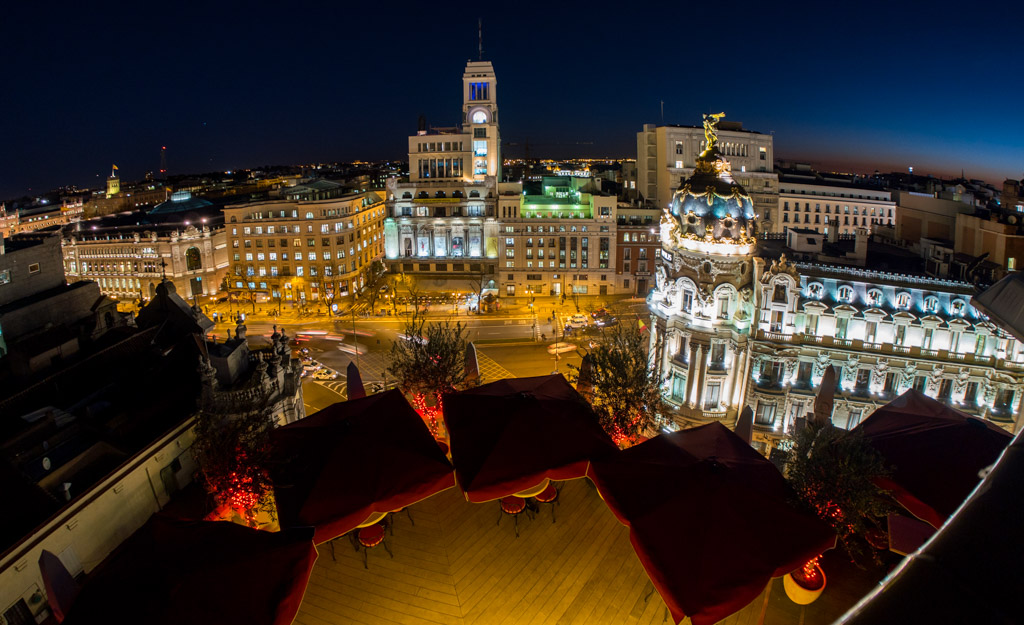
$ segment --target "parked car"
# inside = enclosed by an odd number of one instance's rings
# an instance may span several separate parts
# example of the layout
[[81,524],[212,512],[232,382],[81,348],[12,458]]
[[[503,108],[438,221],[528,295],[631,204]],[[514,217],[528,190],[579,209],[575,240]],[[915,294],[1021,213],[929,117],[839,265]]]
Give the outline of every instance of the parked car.
[[607,316],[611,315],[608,310],[604,308],[600,308],[592,313],[592,316],[595,320]]
[[582,314],[576,314],[569,317],[566,325],[573,328],[583,328],[589,326],[589,321],[586,315]]

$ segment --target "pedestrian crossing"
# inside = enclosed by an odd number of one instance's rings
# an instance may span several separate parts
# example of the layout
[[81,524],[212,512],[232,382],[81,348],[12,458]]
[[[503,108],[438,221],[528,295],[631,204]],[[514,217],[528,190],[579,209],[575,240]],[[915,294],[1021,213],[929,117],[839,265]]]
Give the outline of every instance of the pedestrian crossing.
[[490,357],[478,350],[477,353],[478,364],[482,382],[486,383],[498,380],[516,377],[513,373],[503,367]]

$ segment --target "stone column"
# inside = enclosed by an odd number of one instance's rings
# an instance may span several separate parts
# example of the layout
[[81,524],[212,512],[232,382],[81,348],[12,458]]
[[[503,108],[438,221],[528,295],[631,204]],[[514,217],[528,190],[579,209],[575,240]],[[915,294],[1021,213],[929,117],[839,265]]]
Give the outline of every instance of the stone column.
[[691,340],[689,342],[689,355],[687,372],[686,393],[685,397],[688,404],[693,405],[693,392],[695,380],[697,376],[697,364],[700,352],[700,347]]
[[702,411],[703,399],[707,365],[707,351],[700,347],[698,354],[698,364],[696,389],[695,394],[696,395],[695,406]]

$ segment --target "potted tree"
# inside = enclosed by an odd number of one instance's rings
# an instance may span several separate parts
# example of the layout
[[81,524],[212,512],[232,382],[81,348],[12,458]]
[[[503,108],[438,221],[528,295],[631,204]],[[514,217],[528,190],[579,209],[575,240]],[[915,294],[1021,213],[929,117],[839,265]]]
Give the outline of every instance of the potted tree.
[[441,431],[442,395],[466,386],[466,370],[467,330],[462,323],[443,322],[427,324],[425,318],[418,312],[414,312],[404,328],[404,336],[393,343],[388,370],[398,382],[398,386],[410,399],[413,406],[424,419],[435,437],[444,437]]
[[[893,507],[883,491],[876,486],[874,480],[889,474],[883,458],[862,435],[834,427],[828,421],[812,421],[805,427],[798,429],[786,467],[786,477],[802,506],[829,524],[835,531],[840,544],[854,563],[862,568],[881,562],[878,535],[883,525],[883,520]],[[813,601],[826,584],[824,574],[816,558],[787,576],[785,583],[787,593],[794,602]]]
[[628,323],[615,326],[584,356],[587,364],[580,367],[571,366],[570,380],[591,402],[603,428],[620,447],[629,447],[639,442],[644,434],[655,427],[663,406],[657,373],[648,360],[648,338],[639,327]]

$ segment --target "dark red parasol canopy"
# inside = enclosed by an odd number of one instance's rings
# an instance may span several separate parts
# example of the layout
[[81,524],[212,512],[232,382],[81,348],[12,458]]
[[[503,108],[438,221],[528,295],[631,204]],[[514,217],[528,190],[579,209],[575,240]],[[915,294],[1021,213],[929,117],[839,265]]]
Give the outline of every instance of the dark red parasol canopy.
[[490,501],[535,487],[545,479],[562,480],[584,477],[590,459],[614,452],[617,448],[601,427],[592,408],[561,375],[543,376],[502,380],[445,396],[443,401],[445,422],[449,435],[452,457],[458,483],[472,503]]
[[317,555],[309,528],[270,533],[227,522],[181,521],[155,514],[146,524],[126,540],[88,576],[64,621],[66,625],[103,623],[108,625],[145,623],[149,624],[214,623],[221,625],[290,625],[297,613]]
[[981,480],[978,472],[994,463],[1013,437],[1009,433],[992,424],[970,416],[912,389],[876,411],[852,431],[861,432],[883,456],[894,471],[890,477],[879,480],[879,485],[891,491],[894,498],[916,516],[937,528],[941,526],[967,497]]
[[771,578],[789,572],[836,544],[833,531],[821,521],[790,506],[790,490],[775,466],[719,422],[699,427],[661,435],[591,464],[588,474],[615,515],[630,528],[631,543],[650,577],[678,623],[688,614],[695,625],[710,625],[743,608],[762,591]]
[[413,504],[454,485],[453,469],[423,422],[398,390],[394,390],[360,399],[338,403],[305,418],[272,431],[272,440],[276,461],[271,473],[282,526],[315,526],[315,540],[318,545],[351,531],[373,514],[394,511]]

